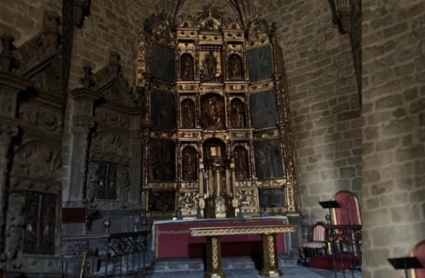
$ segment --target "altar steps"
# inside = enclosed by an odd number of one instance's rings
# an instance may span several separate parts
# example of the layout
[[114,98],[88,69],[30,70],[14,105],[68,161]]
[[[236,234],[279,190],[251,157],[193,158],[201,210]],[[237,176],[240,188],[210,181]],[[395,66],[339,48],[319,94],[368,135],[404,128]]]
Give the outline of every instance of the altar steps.
[[[197,259],[186,259],[155,261],[149,268],[148,273],[167,273],[174,272],[197,271],[203,271],[205,268],[204,260],[196,258]],[[252,257],[223,257],[222,260],[223,271],[229,270],[258,269],[262,269],[262,259],[261,257],[253,259]],[[297,266],[297,258],[291,257],[286,257],[283,256],[279,257],[279,266],[281,267]]]

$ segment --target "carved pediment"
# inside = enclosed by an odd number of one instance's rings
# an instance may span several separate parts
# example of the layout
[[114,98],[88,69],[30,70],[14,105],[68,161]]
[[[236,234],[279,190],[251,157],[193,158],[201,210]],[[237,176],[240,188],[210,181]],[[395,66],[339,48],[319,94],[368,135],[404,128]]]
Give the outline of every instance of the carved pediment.
[[217,7],[213,7],[210,3],[208,6],[204,6],[202,12],[198,13],[198,16],[196,20],[196,24],[199,25],[202,31],[220,31],[221,29],[221,22],[223,17],[223,13],[219,11]]
[[109,64],[94,74],[93,77],[94,89],[100,93],[108,101],[116,104],[123,105],[133,107],[142,107],[142,97],[139,91],[134,88],[130,86],[128,80],[124,76],[121,69],[121,60],[119,52],[111,52],[110,57]]
[[24,76],[30,78],[36,74],[45,67],[45,63],[48,63],[53,57],[61,52],[61,32],[60,34],[61,27],[60,16],[54,12],[46,12],[44,15],[43,29],[41,33],[24,44],[17,50],[17,57],[20,65],[19,71]]

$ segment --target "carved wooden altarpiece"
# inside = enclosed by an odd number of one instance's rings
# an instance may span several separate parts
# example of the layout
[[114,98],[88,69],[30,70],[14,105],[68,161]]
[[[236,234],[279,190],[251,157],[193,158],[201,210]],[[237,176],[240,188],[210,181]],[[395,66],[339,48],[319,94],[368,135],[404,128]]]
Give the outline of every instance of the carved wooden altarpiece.
[[[166,13],[153,15],[146,20],[144,31],[140,35],[138,46],[138,73],[137,86],[143,88],[146,111],[142,120],[143,154],[141,201],[145,216],[152,218],[169,218],[181,213],[185,217],[194,217],[200,213],[208,217],[208,210],[198,209],[207,207],[210,200],[217,207],[222,206],[224,210],[220,217],[236,216],[236,212],[240,210],[246,215],[257,215],[265,211],[272,215],[299,215],[298,188],[295,172],[289,105],[281,50],[277,44],[274,35],[275,26],[260,18],[254,18],[244,27],[238,18],[226,18],[215,8],[209,5],[197,16],[181,15],[173,27]],[[175,210],[160,211],[151,198],[158,198],[160,191],[166,196],[175,195]],[[260,206],[259,192],[263,189],[278,190],[279,194],[273,200],[264,196]],[[166,154],[167,150],[176,152],[172,155]]]

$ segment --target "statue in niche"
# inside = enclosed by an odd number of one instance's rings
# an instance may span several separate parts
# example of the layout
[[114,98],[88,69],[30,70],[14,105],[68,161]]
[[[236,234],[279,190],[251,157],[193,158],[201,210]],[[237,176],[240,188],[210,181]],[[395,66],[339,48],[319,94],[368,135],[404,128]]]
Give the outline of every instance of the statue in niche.
[[188,54],[183,54],[181,60],[181,76],[182,80],[189,81],[193,80],[194,79],[193,68],[193,60],[192,56]]
[[203,112],[203,124],[205,128],[214,128],[219,129],[224,127],[223,106],[224,106],[223,102],[216,97],[212,96],[207,99],[205,105],[204,103]]
[[235,149],[235,170],[236,178],[240,180],[249,178],[248,177],[248,170],[247,157],[247,153],[245,149],[241,147],[239,147]]
[[230,79],[242,79],[242,63],[241,59],[238,55],[234,54],[229,58],[230,62],[229,71]]
[[90,162],[89,164],[88,177],[87,183],[86,200],[85,200],[88,204],[93,203],[95,199],[98,186],[100,181],[99,176],[99,164],[96,162]]
[[128,169],[123,169],[122,173],[121,174],[122,179],[121,180],[122,183],[121,184],[120,192],[122,205],[123,208],[128,207],[128,205],[127,203],[129,199],[130,187],[130,177]]
[[188,181],[195,181],[197,178],[197,158],[196,151],[192,148],[186,148],[183,153],[183,180]]
[[239,128],[245,127],[245,113],[244,104],[241,100],[237,99],[233,101],[232,102],[232,118],[231,116],[232,127]]
[[182,110],[181,108],[182,114],[182,124],[183,128],[194,128],[195,126],[195,110],[193,101],[187,99],[182,102]]
[[205,58],[203,62],[204,74],[206,80],[211,80],[215,78],[216,77],[217,65],[217,59],[214,55],[214,51],[210,50],[208,55]]

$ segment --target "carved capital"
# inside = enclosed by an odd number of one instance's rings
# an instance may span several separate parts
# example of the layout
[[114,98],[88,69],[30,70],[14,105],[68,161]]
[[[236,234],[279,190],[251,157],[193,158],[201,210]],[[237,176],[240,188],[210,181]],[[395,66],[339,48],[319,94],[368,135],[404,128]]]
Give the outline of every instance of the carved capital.
[[73,133],[84,133],[88,134],[95,125],[95,120],[91,117],[87,117],[79,116],[73,118]]
[[91,117],[93,116],[94,104],[95,101],[101,98],[101,95],[97,93],[97,92],[87,88],[81,88],[73,91],[72,92],[72,96],[74,100],[74,110],[73,112],[74,116],[80,116]]

